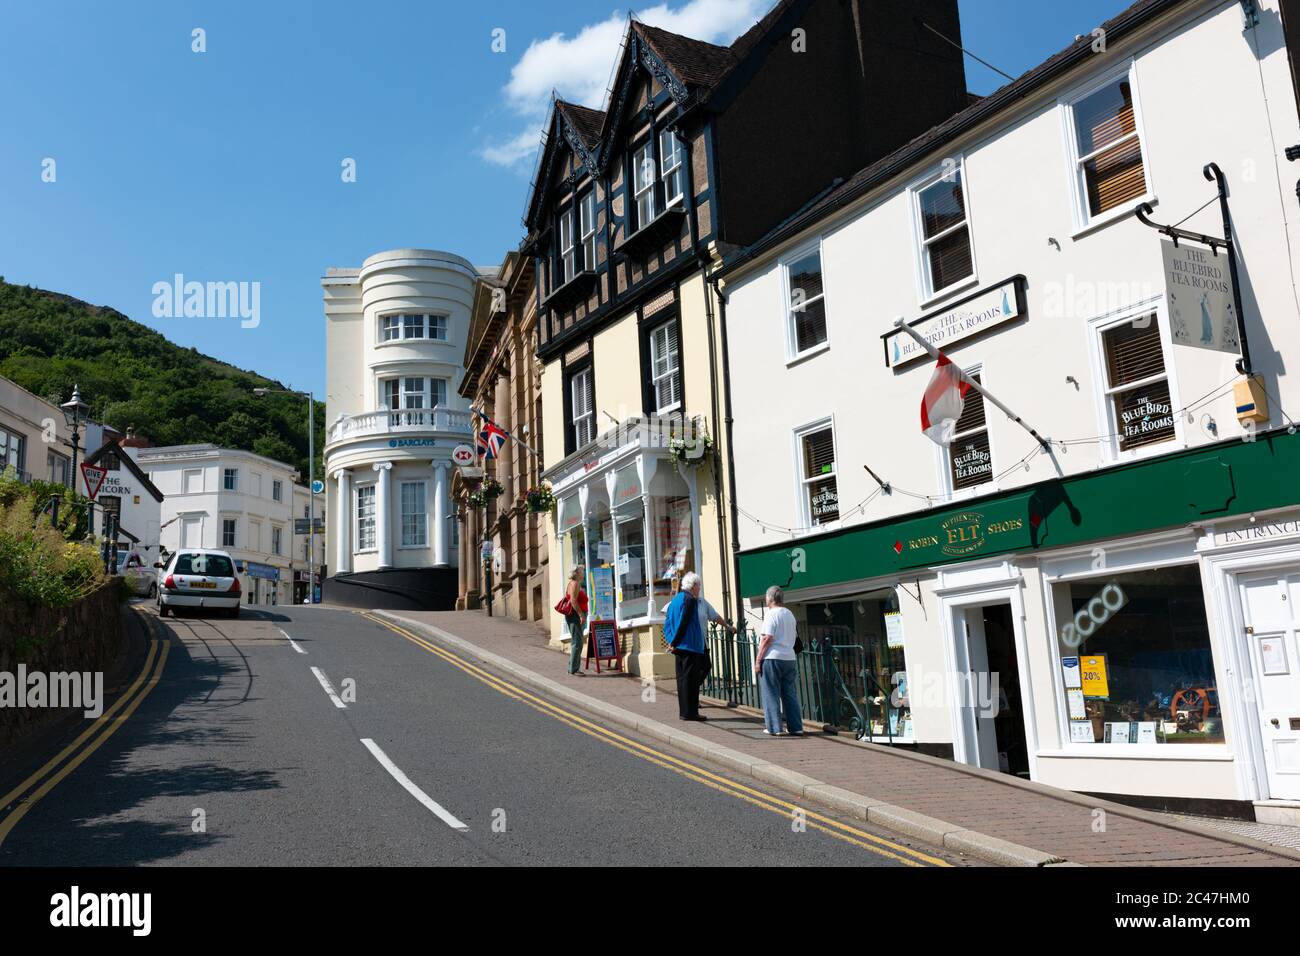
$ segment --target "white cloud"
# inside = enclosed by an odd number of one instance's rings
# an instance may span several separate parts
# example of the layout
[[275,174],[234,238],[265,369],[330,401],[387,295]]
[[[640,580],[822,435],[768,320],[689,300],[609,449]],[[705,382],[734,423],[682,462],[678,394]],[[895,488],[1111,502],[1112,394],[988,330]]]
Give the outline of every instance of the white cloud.
[[[593,108],[602,108],[627,21],[625,14],[615,11],[606,20],[585,26],[570,36],[559,32],[530,44],[513,68],[503,92],[506,104],[513,113],[528,120],[528,129],[504,142],[480,149],[480,156],[496,165],[522,167],[533,157],[553,90],[564,99]],[[727,45],[762,16],[775,0],[689,0],[675,8],[663,3],[637,11],[636,16],[641,22],[711,43]]]

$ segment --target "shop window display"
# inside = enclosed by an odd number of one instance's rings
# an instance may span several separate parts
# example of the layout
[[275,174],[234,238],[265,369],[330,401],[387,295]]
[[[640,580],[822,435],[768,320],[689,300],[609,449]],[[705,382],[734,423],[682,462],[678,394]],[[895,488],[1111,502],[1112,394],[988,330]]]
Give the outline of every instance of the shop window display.
[[1200,576],[1197,566],[1191,565],[1095,577],[1052,585],[1062,677],[1071,742],[1077,743],[1116,744],[1224,743],[1223,725]]

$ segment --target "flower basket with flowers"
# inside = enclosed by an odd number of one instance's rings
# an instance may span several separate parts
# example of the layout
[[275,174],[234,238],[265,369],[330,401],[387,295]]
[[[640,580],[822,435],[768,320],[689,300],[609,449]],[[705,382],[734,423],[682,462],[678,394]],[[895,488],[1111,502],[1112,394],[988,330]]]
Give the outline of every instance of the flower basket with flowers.
[[529,489],[526,493],[525,498],[528,510],[533,513],[540,513],[547,512],[555,505],[555,497],[550,485],[545,482]]
[[675,438],[670,440],[668,448],[672,459],[679,464],[691,467],[697,467],[712,455],[714,447],[713,439],[706,435],[698,435],[693,438]]

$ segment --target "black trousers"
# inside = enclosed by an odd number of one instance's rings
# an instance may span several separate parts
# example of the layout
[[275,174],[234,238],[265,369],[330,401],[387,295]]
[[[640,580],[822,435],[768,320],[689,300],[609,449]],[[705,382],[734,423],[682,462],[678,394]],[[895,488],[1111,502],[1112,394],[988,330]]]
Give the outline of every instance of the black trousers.
[[683,718],[694,718],[699,716],[699,696],[701,687],[710,669],[710,663],[707,655],[678,650],[674,652],[675,662],[677,691],[679,706],[679,716]]

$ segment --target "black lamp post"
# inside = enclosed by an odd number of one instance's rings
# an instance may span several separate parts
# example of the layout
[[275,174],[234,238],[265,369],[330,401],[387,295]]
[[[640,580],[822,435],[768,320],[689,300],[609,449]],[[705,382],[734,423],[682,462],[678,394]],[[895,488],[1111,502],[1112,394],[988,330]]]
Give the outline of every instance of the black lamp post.
[[88,418],[90,409],[88,405],[81,398],[79,386],[75,384],[71,399],[60,406],[63,411],[66,423],[72,429],[72,488],[75,493],[77,463],[77,455],[79,447],[79,433],[80,423]]

